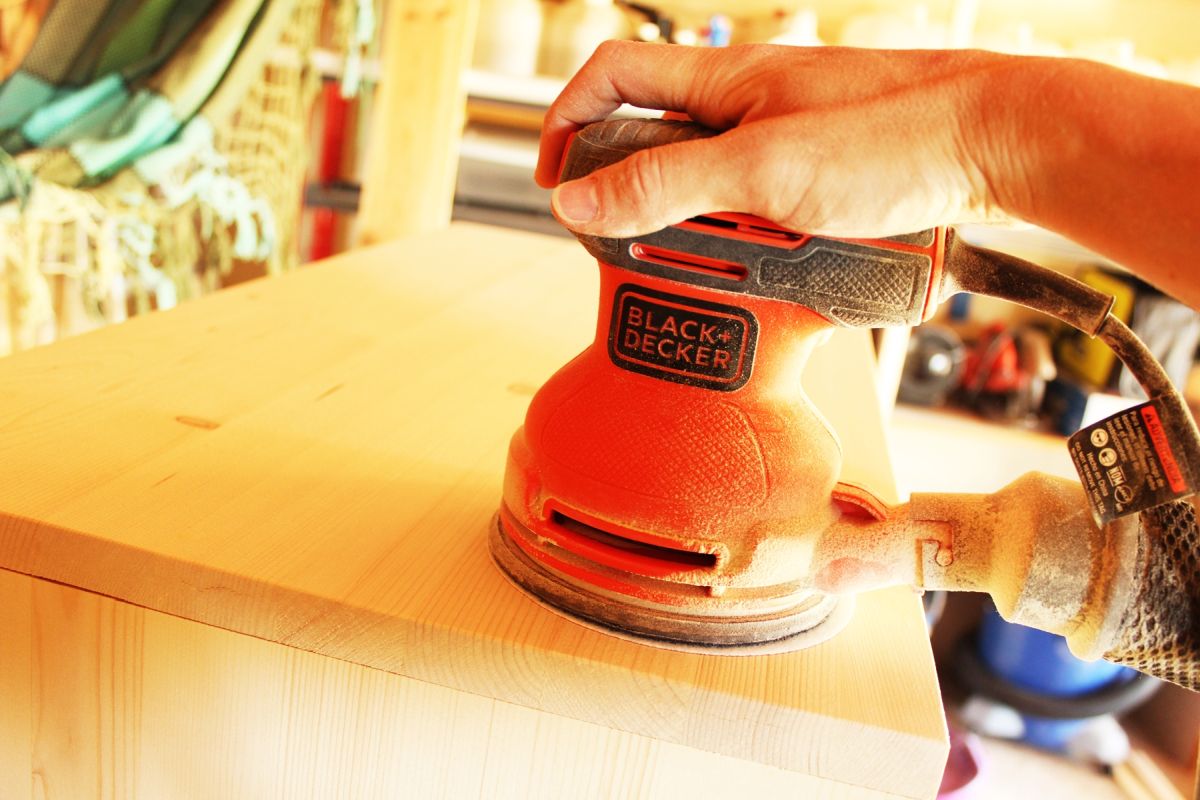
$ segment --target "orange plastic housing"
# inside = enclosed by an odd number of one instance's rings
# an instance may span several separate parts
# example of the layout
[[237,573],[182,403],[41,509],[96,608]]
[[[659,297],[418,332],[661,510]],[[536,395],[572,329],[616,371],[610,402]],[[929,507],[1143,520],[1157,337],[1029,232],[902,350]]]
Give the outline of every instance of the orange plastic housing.
[[[504,490],[506,512],[535,536],[515,539],[529,556],[545,566],[606,590],[659,603],[695,604],[698,595],[719,596],[728,589],[779,586],[804,576],[812,544],[799,534],[797,522],[811,518],[813,530],[823,530],[839,510],[832,497],[841,462],[840,445],[801,390],[800,379],[808,356],[828,322],[796,304],[742,294],[725,293],[600,264],[601,288],[596,337],[589,347],[554,375],[533,398],[525,422],[512,439]],[[701,387],[681,382],[701,358],[720,359],[726,373]],[[683,318],[693,301],[710,317],[708,330]],[[671,378],[670,355],[691,344]],[[749,315],[751,326],[735,313],[709,307],[725,304]],[[642,307],[619,305],[623,296],[645,300]],[[747,334],[738,341],[720,341],[731,330]],[[719,382],[726,378],[737,387],[725,391]],[[626,342],[610,341],[623,330]]]

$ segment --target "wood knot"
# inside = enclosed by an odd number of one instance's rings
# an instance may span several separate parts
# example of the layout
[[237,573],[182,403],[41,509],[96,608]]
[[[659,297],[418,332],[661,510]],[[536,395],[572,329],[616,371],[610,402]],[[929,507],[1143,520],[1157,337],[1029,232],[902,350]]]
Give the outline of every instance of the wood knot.
[[316,397],[317,401],[322,400],[341,390],[345,384],[343,383],[339,383],[326,390]]
[[176,421],[182,424],[206,430],[214,430],[220,427],[220,423],[200,417],[182,415],[175,418]]

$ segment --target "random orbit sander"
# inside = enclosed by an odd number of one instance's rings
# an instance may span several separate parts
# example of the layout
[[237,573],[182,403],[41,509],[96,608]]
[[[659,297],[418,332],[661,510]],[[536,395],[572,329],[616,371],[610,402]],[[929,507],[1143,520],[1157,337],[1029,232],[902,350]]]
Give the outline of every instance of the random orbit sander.
[[[853,594],[890,585],[988,592],[1004,618],[1064,636],[1076,656],[1107,659],[1200,690],[1200,540],[1191,496],[1200,477],[1200,435],[1181,398],[1143,344],[1109,312],[1112,298],[1065,276],[1012,257],[969,246],[944,227],[890,238],[842,240],[797,233],[748,215],[723,213],[697,217],[648,235],[619,239],[578,236],[601,267],[600,302],[595,341],[540,388],[510,446],[501,507],[488,542],[495,561],[512,580],[544,602],[588,623],[670,647],[732,653],[793,649],[825,641],[848,622]],[[909,503],[890,508],[864,487],[838,482],[842,454],[836,436],[799,388],[807,357],[831,327],[913,326],[929,318],[943,300],[960,291],[995,296],[1042,311],[1106,342],[1140,381],[1150,401],[1077,432],[1068,443],[1082,482],[1030,473],[992,495],[914,494]],[[563,180],[578,178],[645,148],[715,134],[691,123],[659,120],[612,120],[587,126],[574,137],[563,164]]]

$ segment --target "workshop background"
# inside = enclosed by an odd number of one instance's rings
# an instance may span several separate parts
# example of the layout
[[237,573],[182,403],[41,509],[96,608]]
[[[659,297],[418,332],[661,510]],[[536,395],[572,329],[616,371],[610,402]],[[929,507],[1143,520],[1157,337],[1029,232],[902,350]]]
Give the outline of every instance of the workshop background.
[[[211,66],[215,51],[194,43],[142,48],[141,59],[115,60],[75,40],[80,57],[59,71],[84,89],[54,98],[54,115],[39,106],[11,111],[24,68],[45,52],[62,0],[0,0],[0,340],[0,354],[28,349],[265,275],[276,275],[354,247],[437,225],[444,216],[566,236],[548,212],[549,193],[532,182],[540,118],[563,84],[602,40],[617,38],[717,47],[746,42],[900,48],[982,47],[1006,52],[1090,58],[1157,77],[1200,85],[1200,0],[1012,0],[797,2],[689,0],[651,4],[587,0],[487,0],[457,5],[441,24],[461,26],[474,46],[408,57],[406,72],[394,67],[406,42],[400,2],[361,0],[285,0],[227,3],[223,23],[238,39],[200,101],[180,109],[174,127],[139,139],[98,172],[63,171],[60,154],[93,131],[106,106],[93,98],[114,70],[137,75],[144,90],[188,57]],[[1157,686],[1117,667],[1077,663],[1053,637],[1007,625],[974,596],[928,597],[929,622],[955,742],[945,788],[960,780],[962,797],[1011,797],[1019,790],[1094,797],[1168,797],[1191,791],[1200,727],[1200,697],[1172,686]],[[1140,390],[1103,346],[1029,313],[979,298],[960,298],[912,334],[877,336],[878,372],[902,491],[993,491],[1030,468],[1073,477],[1064,436],[1141,401]],[[1033,226],[962,226],[964,238],[1065,271],[1118,298],[1114,311],[1147,343],[1195,409],[1200,405],[1200,315],[1070,241]],[[157,19],[120,19],[127,37],[141,24],[165,36],[170,3],[161,2]],[[425,127],[395,125],[401,110],[439,106]],[[379,142],[415,153],[421,172]]]

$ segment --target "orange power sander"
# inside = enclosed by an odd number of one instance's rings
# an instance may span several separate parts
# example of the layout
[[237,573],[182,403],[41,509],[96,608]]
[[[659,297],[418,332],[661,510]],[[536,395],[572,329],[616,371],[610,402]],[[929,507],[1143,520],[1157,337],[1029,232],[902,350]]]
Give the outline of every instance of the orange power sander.
[[[578,237],[599,262],[602,283],[595,341],[539,389],[511,443],[501,507],[489,541],[494,560],[515,582],[541,600],[589,623],[672,646],[741,653],[808,646],[834,635],[850,618],[850,596],[887,585],[989,591],[1005,617],[1064,635],[1078,655],[1110,657],[1194,686],[1200,674],[1200,542],[1189,496],[1200,473],[1200,437],[1185,406],[1158,364],[1126,327],[1108,314],[1112,298],[1073,280],[1015,258],[974,248],[943,228],[890,238],[842,240],[797,233],[749,215],[723,213],[697,217],[648,235],[619,239]],[[1149,402],[1078,433],[1069,443],[1083,482],[1030,474],[994,495],[917,495],[901,507],[888,507],[864,487],[839,482],[841,451],[835,435],[799,388],[807,357],[832,327],[913,326],[929,318],[942,300],[960,291],[998,296],[1044,311],[1107,342],[1144,384]],[[715,134],[691,123],[659,120],[614,120],[588,126],[573,138],[563,165],[563,180],[577,178],[643,148]]]

